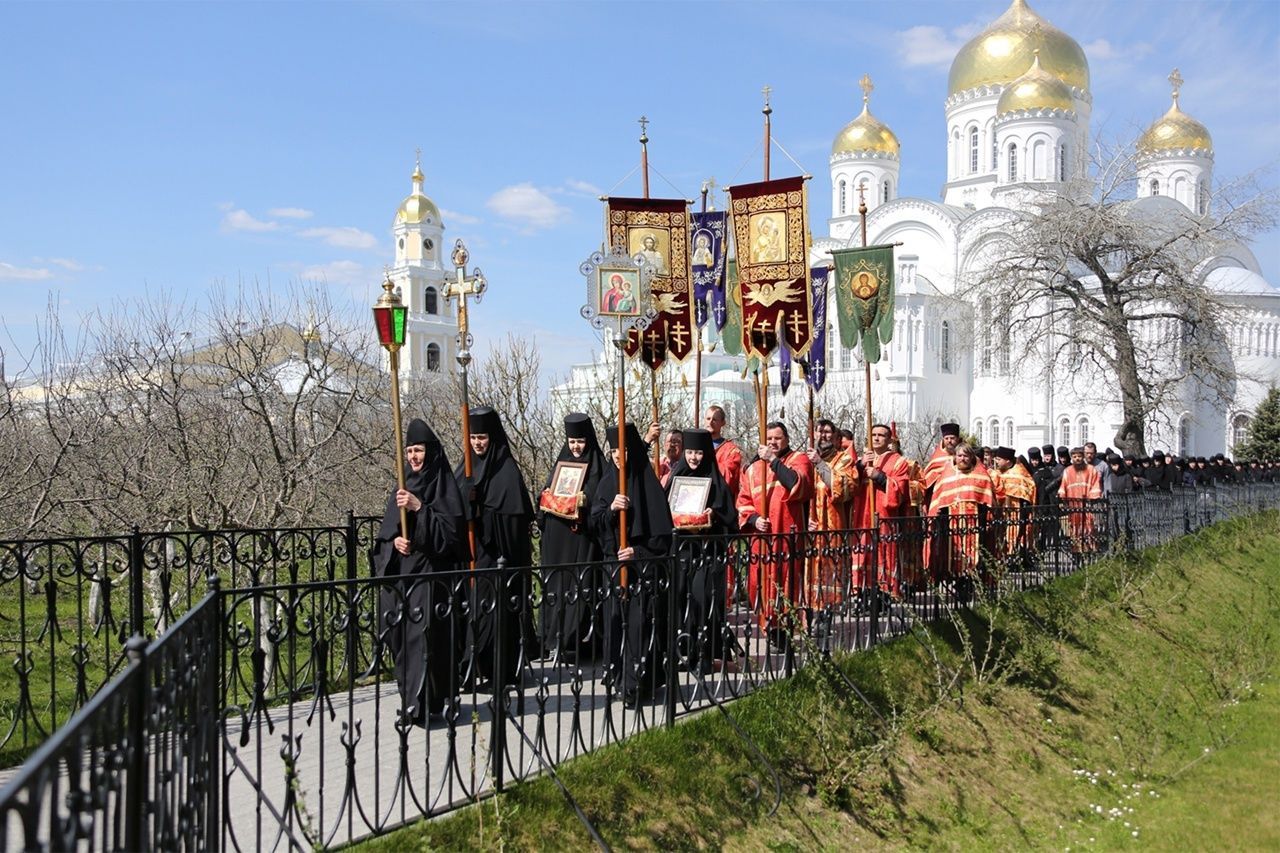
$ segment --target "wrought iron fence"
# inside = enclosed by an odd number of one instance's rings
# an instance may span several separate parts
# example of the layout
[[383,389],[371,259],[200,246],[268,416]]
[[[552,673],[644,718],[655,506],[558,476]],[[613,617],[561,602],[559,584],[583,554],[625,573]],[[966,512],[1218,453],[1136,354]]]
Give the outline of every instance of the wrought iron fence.
[[[736,536],[679,536],[672,555],[626,564],[604,563],[380,577],[346,569],[359,536],[349,524],[343,551],[328,551],[316,564],[314,547],[278,549],[249,572],[230,560],[209,571],[216,589],[224,577],[243,579],[201,602],[85,705],[0,793],[6,843],[60,846],[74,823],[89,847],[128,847],[130,808],[140,809],[140,846],[288,849],[342,844],[469,803],[634,733],[725,703],[785,677],[832,650],[859,650],[981,598],[1034,587],[1116,552],[1160,544],[1219,520],[1280,504],[1280,487],[1262,485],[1111,497],[1108,501],[988,511],[969,516],[883,519],[875,529]],[[133,732],[140,683],[148,685],[145,733]],[[220,782],[207,788],[175,781],[192,775],[183,760]],[[142,778],[125,770],[141,742],[149,747]],[[151,656],[164,649],[179,649],[155,664]],[[160,671],[176,680],[161,690]]]

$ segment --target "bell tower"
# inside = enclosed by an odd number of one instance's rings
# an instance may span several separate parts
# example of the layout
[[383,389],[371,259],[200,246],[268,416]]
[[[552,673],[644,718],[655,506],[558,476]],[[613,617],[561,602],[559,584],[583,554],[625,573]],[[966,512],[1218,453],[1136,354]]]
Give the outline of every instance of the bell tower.
[[406,374],[418,378],[446,372],[453,360],[456,350],[457,323],[454,310],[444,298],[443,285],[446,273],[442,260],[443,233],[444,227],[438,207],[423,191],[424,177],[421,167],[419,151],[411,177],[412,191],[401,203],[394,218],[392,230],[395,246],[395,262],[389,273],[408,309],[405,346],[401,356],[401,365]]

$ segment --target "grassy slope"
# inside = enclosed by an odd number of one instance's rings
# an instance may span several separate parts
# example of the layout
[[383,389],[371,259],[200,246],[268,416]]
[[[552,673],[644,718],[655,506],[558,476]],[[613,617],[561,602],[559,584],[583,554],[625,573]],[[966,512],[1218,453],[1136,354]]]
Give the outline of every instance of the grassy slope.
[[[1097,847],[1280,849],[1280,820],[1273,811],[1280,765],[1280,515],[1225,525],[1134,561],[1109,563],[998,608],[984,610],[867,653],[840,659],[840,666],[874,701],[883,723],[818,667],[731,706],[731,711],[780,771],[786,798],[776,815],[768,816],[772,789],[729,726],[713,713],[576,761],[562,769],[562,778],[614,849],[847,849],[855,845],[973,849]],[[373,849],[584,849],[588,836],[547,779],[516,787],[496,801],[371,842]],[[763,779],[765,794],[751,796]]]

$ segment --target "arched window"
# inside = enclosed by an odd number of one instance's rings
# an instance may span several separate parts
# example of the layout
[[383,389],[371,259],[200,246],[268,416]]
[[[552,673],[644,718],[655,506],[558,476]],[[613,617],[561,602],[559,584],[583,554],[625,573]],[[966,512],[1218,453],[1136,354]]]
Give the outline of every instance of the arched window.
[[1048,178],[1047,159],[1047,144],[1042,140],[1037,140],[1034,144],[1031,151],[1031,159],[1030,163],[1033,180],[1044,180]]
[[1005,434],[1010,446],[1012,446],[1014,441],[1014,423],[1012,419],[1006,419],[1005,424]]
[[1011,183],[1017,181],[1018,172],[1017,145],[1012,142],[1008,147],[1008,179]]
[[1198,212],[1203,215],[1208,213],[1209,201],[1209,193],[1208,189],[1204,184],[1200,184],[1198,190]]
[[1010,310],[1007,304],[1001,308],[999,319],[1000,329],[1000,347],[999,364],[1000,374],[1008,376],[1011,372],[1011,352],[1012,348]]
[[980,420],[975,420],[974,425],[974,435],[979,446],[985,444],[984,433],[984,423]]
[[887,203],[890,199],[890,180],[885,180],[882,185],[882,203]]
[[1149,187],[1151,196],[1155,196],[1159,195],[1159,190],[1160,188],[1158,180],[1152,179]]
[[994,418],[990,422],[990,445],[993,447],[999,446],[1001,442],[1000,422]]
[[941,328],[940,355],[940,370],[944,373],[952,373],[951,348],[951,333],[948,321],[943,321]]
[[427,286],[425,290],[425,312],[429,315],[437,315],[439,312],[437,289],[433,286]]
[[1068,168],[1067,165],[1067,148],[1065,144],[1062,144],[1059,149],[1058,178],[1059,181],[1066,181]]
[[1065,446],[1070,447],[1071,443],[1070,438],[1070,421],[1068,417],[1064,416],[1059,419],[1058,425],[1059,429],[1058,442],[1059,446]]
[[840,351],[840,368],[843,370],[847,370],[851,369],[852,363],[852,349],[842,347]]
[[1232,420],[1231,427],[1231,443],[1232,455],[1234,456],[1237,451],[1245,442],[1248,436],[1248,432],[1250,423],[1250,417],[1246,414],[1239,414]]
[[975,175],[978,171],[979,145],[979,134],[976,127],[970,130],[969,135],[969,172]]
[[998,142],[993,129],[991,132],[991,171],[994,173],[998,173]]
[[1082,445],[1090,441],[1090,425],[1087,417],[1081,416],[1078,420],[1077,426],[1078,428],[1078,443]]
[[847,184],[845,180],[841,179],[839,183],[839,188],[838,192],[839,198],[839,213],[842,215],[846,213],[847,207]]
[[1178,455],[1183,456],[1188,456],[1191,452],[1191,425],[1189,416],[1184,415],[1179,422],[1179,446]]
[[441,367],[440,362],[440,348],[438,344],[434,343],[428,343],[426,350],[426,362],[427,370],[431,372],[439,372]]

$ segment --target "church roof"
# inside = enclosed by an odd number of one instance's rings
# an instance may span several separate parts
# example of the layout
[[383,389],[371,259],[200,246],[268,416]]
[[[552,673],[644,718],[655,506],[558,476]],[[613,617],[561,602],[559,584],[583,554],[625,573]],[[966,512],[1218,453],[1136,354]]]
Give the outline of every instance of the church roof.
[[1180,87],[1183,81],[1175,68],[1169,79],[1173,84],[1172,103],[1168,111],[1148,128],[1138,140],[1137,147],[1140,152],[1148,154],[1160,151],[1189,151],[1196,150],[1211,151],[1213,147],[1211,136],[1206,126],[1182,111],[1179,104]]
[[1034,51],[1039,49],[1042,68],[1069,86],[1088,91],[1090,82],[1088,63],[1083,50],[1076,41],[1032,10],[1024,0],[1014,0],[1004,13],[960,50],[951,66],[948,93],[952,95],[980,86],[1005,85],[1019,77],[1032,63]]
[[1044,70],[1040,63],[1038,48],[1030,67],[1025,73],[1004,90],[998,102],[996,111],[998,116],[1018,111],[1059,110],[1066,112],[1074,110],[1074,102],[1070,88],[1057,77]]
[[870,78],[864,75],[861,83],[863,90],[863,108],[861,113],[840,131],[832,145],[832,157],[847,153],[866,153],[890,155],[897,157],[900,152],[899,140],[889,127],[871,114],[869,110],[869,96],[873,87]]
[[441,218],[439,210],[435,203],[422,192],[424,176],[418,163],[411,177],[412,181],[412,193],[404,199],[397,210],[396,223],[418,224],[429,218],[432,222],[441,223]]

